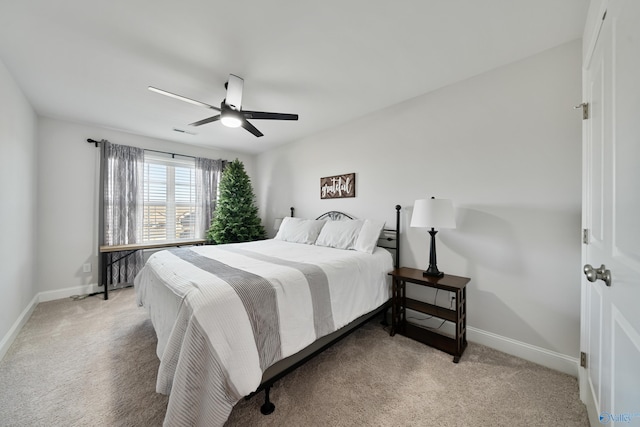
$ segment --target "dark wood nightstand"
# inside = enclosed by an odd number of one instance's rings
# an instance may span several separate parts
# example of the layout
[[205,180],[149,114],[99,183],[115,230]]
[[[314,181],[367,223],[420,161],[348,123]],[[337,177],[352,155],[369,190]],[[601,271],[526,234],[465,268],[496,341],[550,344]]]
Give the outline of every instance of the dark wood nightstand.
[[[427,344],[454,356],[453,362],[458,363],[463,352],[467,345],[466,334],[466,286],[470,279],[463,277],[446,274],[442,277],[423,276],[423,270],[401,267],[389,273],[393,278],[392,295],[392,324],[390,335],[393,336],[398,333]],[[434,305],[406,297],[406,282],[426,286],[455,293],[455,310]],[[406,308],[430,315],[455,323],[456,334],[454,338],[441,334],[434,330],[427,329],[406,321]]]

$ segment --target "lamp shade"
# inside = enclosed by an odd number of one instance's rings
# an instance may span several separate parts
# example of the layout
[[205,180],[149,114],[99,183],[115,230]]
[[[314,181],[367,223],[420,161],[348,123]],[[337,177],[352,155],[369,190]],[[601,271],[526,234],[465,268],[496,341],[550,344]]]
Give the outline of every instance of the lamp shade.
[[448,199],[438,199],[432,198],[430,199],[419,199],[414,202],[414,207],[410,224],[411,227],[423,227],[440,229],[441,228],[456,228],[454,210],[452,201]]

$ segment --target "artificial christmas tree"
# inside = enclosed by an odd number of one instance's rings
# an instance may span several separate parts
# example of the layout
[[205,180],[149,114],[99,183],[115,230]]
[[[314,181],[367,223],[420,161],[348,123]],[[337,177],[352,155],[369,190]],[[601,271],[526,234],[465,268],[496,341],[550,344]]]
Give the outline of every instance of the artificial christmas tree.
[[227,165],[223,172],[219,186],[219,198],[207,236],[208,243],[219,244],[252,241],[266,238],[266,233],[258,214],[258,210],[255,204],[255,198],[252,188],[250,179],[246,173],[242,162],[237,159]]

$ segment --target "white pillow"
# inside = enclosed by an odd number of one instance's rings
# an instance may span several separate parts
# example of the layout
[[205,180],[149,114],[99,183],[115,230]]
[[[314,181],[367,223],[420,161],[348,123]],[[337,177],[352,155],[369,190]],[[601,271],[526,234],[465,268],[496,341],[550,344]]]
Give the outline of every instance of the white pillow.
[[384,221],[365,220],[354,246],[354,250],[363,252],[372,253],[377,245],[378,240],[380,236],[385,223]]
[[320,220],[311,220],[289,217],[285,217],[274,239],[297,243],[314,244],[325,222]]
[[354,249],[355,242],[364,223],[362,220],[340,220],[338,221],[327,221],[320,233],[315,243],[317,246],[324,246],[342,249]]

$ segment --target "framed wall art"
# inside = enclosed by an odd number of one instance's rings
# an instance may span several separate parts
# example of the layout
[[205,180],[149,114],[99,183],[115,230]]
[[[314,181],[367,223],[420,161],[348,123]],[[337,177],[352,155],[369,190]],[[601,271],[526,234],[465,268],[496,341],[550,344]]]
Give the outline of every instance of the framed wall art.
[[355,197],[355,173],[346,174],[320,178],[320,195],[321,199],[327,199],[344,198]]

